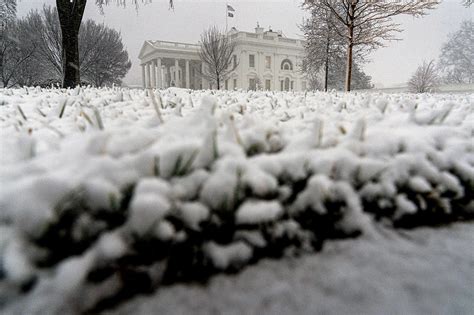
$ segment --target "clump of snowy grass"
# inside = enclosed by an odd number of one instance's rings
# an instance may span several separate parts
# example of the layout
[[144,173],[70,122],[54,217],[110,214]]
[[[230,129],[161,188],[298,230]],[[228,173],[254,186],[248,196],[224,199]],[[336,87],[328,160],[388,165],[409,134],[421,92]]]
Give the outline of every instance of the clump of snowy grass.
[[[79,88],[73,90],[51,89],[0,89],[0,146],[6,150],[0,157],[0,231],[10,230],[0,241],[0,283],[19,296],[50,299],[56,308],[76,312],[98,312],[128,296],[180,281],[204,281],[217,272],[234,272],[264,257],[278,257],[319,250],[326,240],[361,235],[375,236],[377,224],[408,228],[474,218],[474,147],[472,143],[473,95],[425,95],[420,98],[406,94],[245,92],[241,91],[194,91],[172,88],[165,91]],[[71,300],[82,291],[89,291],[82,305],[62,305],[60,287]]]

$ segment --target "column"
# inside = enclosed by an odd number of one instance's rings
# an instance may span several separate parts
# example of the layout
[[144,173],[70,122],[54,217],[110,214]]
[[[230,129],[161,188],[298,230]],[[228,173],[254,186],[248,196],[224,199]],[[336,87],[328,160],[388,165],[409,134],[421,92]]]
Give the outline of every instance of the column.
[[277,54],[274,54],[273,57],[273,90],[275,91],[279,91],[280,89],[279,72],[280,66]]
[[151,80],[152,80],[151,84],[151,88],[156,88],[156,62],[157,61],[153,60],[151,62],[151,68],[152,76]]
[[248,87],[248,83],[246,82],[246,78],[244,77],[244,73],[247,73],[248,69],[248,60],[245,58],[249,58],[246,55],[245,51],[241,51],[240,61],[239,65],[240,69],[239,74],[240,88],[245,89],[249,88]]
[[166,75],[165,77],[166,71],[166,66],[164,65],[162,65],[161,72],[162,84],[162,88],[166,88]]
[[146,88],[150,88],[151,86],[151,81],[150,83],[151,79],[150,68],[150,63],[147,63],[146,66],[146,78],[147,76],[146,81]]
[[167,82],[167,86],[165,87],[170,87],[171,85],[172,78],[171,73],[171,66],[168,66],[166,69],[168,78]]
[[201,62],[201,79],[202,89],[205,89],[205,81],[204,76],[205,70],[205,66],[203,62]]
[[257,61],[256,59],[256,69],[257,75],[260,75],[261,59],[261,52],[257,52],[256,57]]
[[157,58],[157,82],[156,87],[160,89],[163,88],[162,79],[162,71],[161,58]]
[[295,86],[294,87],[295,91],[302,91],[301,77],[302,72],[300,70],[300,66],[299,68],[300,62],[297,55],[295,59],[295,61],[294,70],[296,74]]
[[146,80],[145,65],[143,64],[141,65],[142,71],[142,84],[143,88],[146,88]]
[[190,71],[189,66],[189,60],[185,60],[185,64],[186,78],[186,85],[185,85],[188,90],[190,87],[190,74],[189,69]]
[[179,60],[177,59],[175,59],[175,85],[176,87],[180,87],[181,86],[179,82]]
[[265,56],[263,52],[260,52],[258,53],[259,57],[259,67],[257,72],[260,80],[261,82],[261,88],[264,89],[265,89],[265,82],[266,80],[264,75],[265,71]]

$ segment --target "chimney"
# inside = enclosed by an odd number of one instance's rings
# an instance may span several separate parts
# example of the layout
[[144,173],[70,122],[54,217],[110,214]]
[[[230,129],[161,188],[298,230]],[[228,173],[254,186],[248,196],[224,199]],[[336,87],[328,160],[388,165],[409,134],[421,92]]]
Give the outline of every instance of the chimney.
[[255,29],[255,33],[258,34],[263,34],[264,30],[264,28],[260,27],[259,23],[257,21],[257,27]]

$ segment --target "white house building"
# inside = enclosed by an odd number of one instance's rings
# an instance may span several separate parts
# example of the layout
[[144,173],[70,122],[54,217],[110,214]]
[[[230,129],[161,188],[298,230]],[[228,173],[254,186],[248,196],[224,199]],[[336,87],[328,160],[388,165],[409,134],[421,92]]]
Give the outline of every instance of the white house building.
[[[228,34],[236,43],[233,60],[233,64],[237,65],[223,85],[224,89],[256,89],[286,91],[301,91],[307,88],[306,78],[301,71],[301,65],[304,54],[303,40],[287,38],[282,36],[281,32],[267,31],[257,25],[254,33],[239,31],[234,28]],[[142,68],[142,81],[143,87],[152,88],[166,88],[172,86],[194,89],[210,88],[211,84],[200,75],[204,66],[199,57],[199,45],[184,43],[164,41],[148,41],[144,42],[139,55]]]

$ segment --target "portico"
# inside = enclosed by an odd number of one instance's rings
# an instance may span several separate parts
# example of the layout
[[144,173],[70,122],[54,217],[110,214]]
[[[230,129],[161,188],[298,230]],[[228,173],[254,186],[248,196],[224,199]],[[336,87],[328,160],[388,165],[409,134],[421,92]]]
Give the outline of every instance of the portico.
[[199,45],[161,41],[146,41],[140,53],[142,72],[142,83],[144,88],[156,88],[161,89],[174,86],[183,88],[196,89],[206,88],[206,82],[201,76],[202,63],[198,55]]

